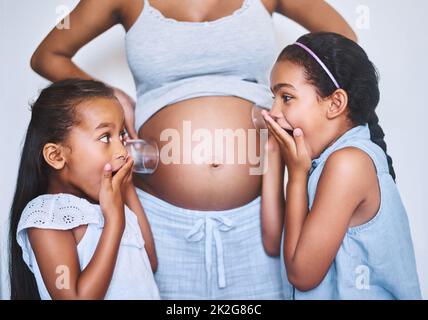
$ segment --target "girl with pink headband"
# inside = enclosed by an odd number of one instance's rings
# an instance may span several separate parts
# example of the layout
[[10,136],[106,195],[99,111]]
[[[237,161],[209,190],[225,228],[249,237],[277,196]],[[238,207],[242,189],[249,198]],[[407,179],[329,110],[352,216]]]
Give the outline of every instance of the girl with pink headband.
[[[270,133],[268,169],[263,178],[262,209],[263,240],[266,251],[273,255],[280,253],[283,262],[282,275],[285,298],[293,299],[420,299],[421,295],[408,219],[395,182],[395,175],[375,110],[379,100],[378,73],[362,48],[353,41],[334,33],[311,33],[303,36],[282,51],[271,72],[271,87],[275,100],[270,114],[263,112]],[[288,172],[282,188],[278,188],[284,172],[284,161]],[[277,201],[282,194],[285,198],[285,208]]]

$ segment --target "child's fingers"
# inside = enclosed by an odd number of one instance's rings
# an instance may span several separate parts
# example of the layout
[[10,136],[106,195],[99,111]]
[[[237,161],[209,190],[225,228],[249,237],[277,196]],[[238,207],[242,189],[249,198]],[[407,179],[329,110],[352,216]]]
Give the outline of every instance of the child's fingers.
[[102,180],[101,181],[101,187],[102,189],[111,188],[112,184],[112,167],[110,163],[107,163],[104,167]]
[[[124,184],[125,183],[132,181],[133,168],[133,164],[135,163],[132,163],[131,167],[128,171],[128,172],[123,180]],[[130,160],[134,161],[133,160],[132,157]]]
[[275,141],[277,141],[277,143],[285,144],[282,141],[281,137],[276,133],[272,126],[268,123],[266,124],[270,134],[274,137]]
[[293,134],[295,141],[297,150],[297,154],[301,157],[303,156],[307,156],[307,151],[304,139],[303,131],[299,128],[295,128],[297,129],[294,129]]
[[126,163],[120,168],[113,178],[113,185],[116,187],[120,187],[120,186],[126,177],[128,176],[132,169],[133,164],[133,160],[130,158],[128,158]]
[[266,124],[269,131],[274,137],[276,140],[278,142],[282,140],[281,138],[270,123],[268,121]]
[[267,121],[266,117],[272,118],[267,114],[268,113],[263,111],[262,113],[265,121],[266,126],[270,134],[274,136],[275,140],[279,141],[281,140],[280,138],[272,126],[269,121]]
[[285,130],[284,130],[275,122],[270,122],[267,124],[270,131],[274,136],[277,140],[279,142],[288,150],[289,150],[295,153],[296,149],[295,144],[293,140]]
[[282,141],[283,141],[285,145],[289,148],[293,146],[293,140],[278,124],[266,113],[264,113],[264,115],[266,122],[268,126],[275,135],[277,137]]
[[133,168],[132,164],[131,167],[127,172],[125,176],[122,181],[122,184],[127,184],[131,182],[132,180],[132,166]]

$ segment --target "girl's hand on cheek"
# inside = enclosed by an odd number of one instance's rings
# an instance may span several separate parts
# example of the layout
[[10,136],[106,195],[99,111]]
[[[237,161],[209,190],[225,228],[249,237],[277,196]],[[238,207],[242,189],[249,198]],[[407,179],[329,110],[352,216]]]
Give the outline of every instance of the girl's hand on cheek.
[[105,220],[124,225],[125,220],[124,217],[124,197],[123,197],[129,178],[132,173],[133,160],[129,157],[126,162],[117,172],[113,177],[112,174],[112,168],[111,164],[107,163],[104,168],[99,197],[100,204]]
[[278,143],[285,162],[286,162],[290,180],[295,177],[306,177],[311,167],[312,162],[305,144],[303,131],[299,128],[293,130],[293,137],[278,125],[267,112],[263,112],[264,117],[269,131],[274,136]]

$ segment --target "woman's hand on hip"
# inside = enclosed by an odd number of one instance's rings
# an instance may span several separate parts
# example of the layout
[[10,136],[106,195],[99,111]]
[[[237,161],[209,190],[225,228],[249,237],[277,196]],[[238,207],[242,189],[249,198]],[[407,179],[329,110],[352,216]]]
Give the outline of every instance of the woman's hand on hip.
[[115,95],[121,104],[123,108],[125,116],[125,126],[128,134],[131,139],[138,139],[138,135],[135,129],[135,102],[130,96],[120,89],[116,88],[113,88],[114,92]]

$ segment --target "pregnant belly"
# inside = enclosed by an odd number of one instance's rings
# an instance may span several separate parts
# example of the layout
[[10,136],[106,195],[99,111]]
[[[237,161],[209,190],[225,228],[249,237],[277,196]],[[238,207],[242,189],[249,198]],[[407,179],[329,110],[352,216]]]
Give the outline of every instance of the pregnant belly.
[[251,201],[260,194],[262,169],[260,165],[261,151],[260,143],[264,141],[255,130],[251,118],[252,102],[240,98],[229,96],[216,97],[200,97],[186,100],[166,106],[153,115],[139,130],[140,138],[153,140],[157,142],[160,152],[160,160],[157,170],[152,175],[134,175],[134,182],[137,187],[161,199],[180,207],[197,210],[224,210],[241,206]]

